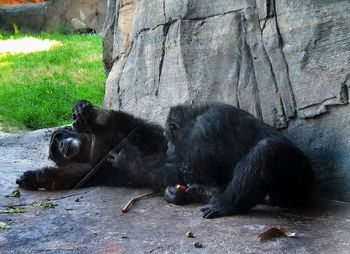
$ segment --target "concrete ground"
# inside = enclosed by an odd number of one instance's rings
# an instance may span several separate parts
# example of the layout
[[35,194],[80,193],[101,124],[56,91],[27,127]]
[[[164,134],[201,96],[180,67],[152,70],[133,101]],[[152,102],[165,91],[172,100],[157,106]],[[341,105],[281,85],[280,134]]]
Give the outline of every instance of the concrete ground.
[[[286,210],[261,206],[247,214],[210,220],[202,219],[197,206],[178,207],[167,203],[159,196],[137,202],[126,215],[120,212],[130,198],[147,191],[139,189],[113,188],[100,187],[77,190],[73,192],[36,192],[21,190],[21,197],[8,197],[16,188],[15,180],[23,171],[47,165],[48,137],[52,130],[42,130],[19,135],[0,135],[0,253],[171,253],[333,253],[350,253],[350,205],[345,203],[317,200],[302,210]],[[257,239],[258,235],[271,226],[285,227],[296,233],[295,237],[278,237],[262,242]],[[44,209],[34,204],[47,199],[57,207]],[[8,206],[27,209],[25,213],[3,213]],[[186,231],[193,231],[195,239],[186,237]],[[204,246],[198,249],[193,246],[196,240]],[[7,225],[11,228],[4,229]]]

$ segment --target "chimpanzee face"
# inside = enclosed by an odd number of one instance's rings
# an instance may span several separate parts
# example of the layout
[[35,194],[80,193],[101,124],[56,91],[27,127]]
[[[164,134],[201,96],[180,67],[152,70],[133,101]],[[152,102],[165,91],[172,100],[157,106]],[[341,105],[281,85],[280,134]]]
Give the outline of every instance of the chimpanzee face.
[[88,162],[90,153],[91,143],[89,137],[84,134],[78,133],[70,126],[60,128],[54,132],[51,136],[49,152],[49,158],[54,161],[58,165],[64,165],[71,162]]
[[[170,155],[174,153],[178,153],[179,148],[180,144],[182,144],[186,143],[185,136],[186,128],[184,128],[188,125],[187,120],[191,122],[190,116],[187,116],[188,112],[187,111],[184,107],[183,105],[178,105],[178,106],[171,108],[168,115],[166,122],[165,130],[164,134],[168,142],[168,149],[167,154]],[[186,121],[186,117],[188,118]]]

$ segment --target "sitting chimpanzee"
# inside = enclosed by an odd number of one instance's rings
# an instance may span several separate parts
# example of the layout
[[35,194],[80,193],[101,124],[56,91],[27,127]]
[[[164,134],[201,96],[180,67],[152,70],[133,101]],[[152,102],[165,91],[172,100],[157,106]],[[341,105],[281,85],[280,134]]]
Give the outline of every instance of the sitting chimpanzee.
[[[86,101],[81,101],[73,108],[74,127],[65,127],[52,134],[50,148],[50,157],[58,167],[48,167],[35,171],[27,171],[17,182],[21,187],[31,189],[55,189],[72,188],[91,172],[95,173],[85,181],[83,186],[102,185],[150,187],[157,191],[165,189],[165,200],[175,204],[183,204],[191,202],[209,203],[201,209],[205,218],[210,218],[243,212],[264,201],[273,205],[288,206],[296,206],[303,203],[309,192],[313,177],[313,173],[309,162],[305,155],[280,134],[277,130],[263,123],[246,112],[228,105],[214,103],[201,106],[176,106],[171,109],[167,120],[165,134],[168,141],[168,147],[161,127],[119,111],[108,111],[96,108]],[[181,188],[174,185],[178,183]]]
[[54,190],[75,188],[81,182],[83,187],[101,185],[143,187],[150,187],[155,190],[163,189],[169,184],[176,184],[177,175],[173,175],[168,171],[166,176],[162,168],[166,160],[167,144],[161,127],[120,111],[107,111],[93,106],[89,101],[81,100],[73,108],[74,125],[60,128],[51,135],[49,157],[57,165],[53,167],[46,167],[38,170],[25,172],[16,182],[23,188],[35,190],[39,189]]
[[169,202],[180,204],[193,201],[209,203],[200,209],[206,219],[244,212],[260,203],[289,207],[293,207],[303,204],[308,196],[313,180],[313,172],[308,158],[276,129],[265,124],[248,113],[244,111],[229,105],[215,103],[199,106],[187,106],[181,105],[171,108],[167,120],[165,134],[168,140],[168,156],[173,163],[173,167],[179,168],[187,188],[176,188],[170,185],[165,192],[165,199]]

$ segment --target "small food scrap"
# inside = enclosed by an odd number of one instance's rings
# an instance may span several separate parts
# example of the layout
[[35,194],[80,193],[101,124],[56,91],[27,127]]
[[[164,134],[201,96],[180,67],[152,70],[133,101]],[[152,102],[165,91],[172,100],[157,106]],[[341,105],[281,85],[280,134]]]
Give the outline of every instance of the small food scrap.
[[184,191],[187,189],[187,186],[182,185],[178,184],[175,186],[176,189]]
[[194,235],[192,231],[188,231],[187,233],[186,231],[186,236],[189,238],[194,238]]
[[0,221],[0,229],[10,229],[11,227],[6,223],[2,221]]
[[6,214],[19,213],[23,213],[27,212],[26,208],[22,207],[8,206],[9,207],[5,207],[7,208],[3,210],[0,210],[0,214]]
[[202,248],[203,246],[201,243],[196,241],[196,242],[193,243],[193,246],[196,248]]
[[19,190],[15,190],[11,193],[10,197],[20,197],[21,194]]
[[47,200],[41,200],[37,201],[34,201],[31,205],[33,206],[31,207],[40,208],[42,210],[52,209],[56,207],[57,205],[52,203]]
[[295,237],[296,235],[296,233],[286,228],[276,227],[271,227],[266,230],[257,237],[259,241],[263,241],[268,240],[274,237],[282,236],[291,237]]

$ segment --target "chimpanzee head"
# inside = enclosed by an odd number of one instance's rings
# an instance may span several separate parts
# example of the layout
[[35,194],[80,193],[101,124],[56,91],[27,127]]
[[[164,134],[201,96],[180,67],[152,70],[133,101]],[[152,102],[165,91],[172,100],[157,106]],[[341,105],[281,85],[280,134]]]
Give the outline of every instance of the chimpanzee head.
[[178,105],[171,108],[166,121],[165,131],[164,134],[168,142],[168,155],[179,152],[180,148],[184,146],[187,142],[187,140],[183,140],[188,137],[187,133],[190,129],[192,124],[193,116],[190,108],[186,107],[182,105]]
[[71,162],[89,162],[89,159],[91,147],[91,140],[89,136],[81,133],[77,133],[72,126],[68,126],[61,128],[57,129],[51,136],[49,152],[49,158],[55,162],[59,166],[65,165]]

